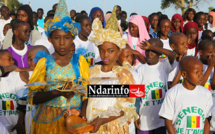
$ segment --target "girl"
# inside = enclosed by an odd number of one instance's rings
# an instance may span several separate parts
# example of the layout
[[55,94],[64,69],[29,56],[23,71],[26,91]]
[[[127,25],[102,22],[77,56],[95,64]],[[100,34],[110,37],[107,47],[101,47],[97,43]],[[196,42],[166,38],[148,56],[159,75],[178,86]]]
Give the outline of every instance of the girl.
[[136,66],[140,63],[138,62],[144,63],[146,62],[144,57],[145,55],[145,51],[144,51],[137,46],[138,45],[143,41],[146,39],[148,40],[150,38],[145,25],[144,21],[141,16],[137,15],[134,15],[130,17],[129,22],[128,40],[129,47],[130,46],[134,51],[135,56],[137,56],[136,64],[135,66]]
[[[120,49],[125,48],[126,40],[122,38],[118,31],[116,17],[114,10],[113,9],[112,16],[114,20],[115,18],[114,24],[111,22],[112,27],[107,28],[103,29],[101,23],[99,19],[95,19],[92,26],[94,33],[94,35],[90,37],[90,40],[95,43],[95,45],[99,47],[100,55],[101,58],[105,65],[98,65],[90,69],[90,78],[97,77],[102,79],[95,79],[90,82],[92,84],[111,84],[134,83],[134,79],[130,72],[117,64],[117,60],[120,53]],[[113,98],[89,98],[87,105],[86,116],[88,121],[95,125],[95,129],[93,132],[98,134],[105,133],[117,133],[124,134],[128,133],[128,126],[127,121],[135,121],[137,116],[134,109],[126,106],[129,101],[133,101],[135,99]],[[117,77],[117,75],[121,75],[120,70],[124,72],[125,71],[127,75],[124,76],[124,78],[120,77],[117,79],[107,79],[105,80],[101,77]],[[115,8],[116,11],[116,5]]]
[[198,31],[199,35],[198,33],[198,39],[201,39],[202,33],[205,29],[204,28],[204,27],[206,16],[204,12],[198,12],[194,17],[194,23],[195,21],[198,26],[198,29],[199,33]]
[[183,17],[184,23],[184,25],[189,22],[192,22],[196,13],[196,11],[192,8],[188,8],[185,12]]
[[32,46],[28,45],[25,44],[25,42],[29,40],[31,30],[29,24],[23,21],[19,20],[14,20],[13,23],[12,27],[13,33],[13,45],[8,48],[7,50],[10,51],[13,56],[15,63],[19,68],[28,68],[27,52]]
[[209,20],[208,18],[209,22],[209,30],[212,30],[210,31],[215,32],[215,12],[211,11],[209,14]]
[[[61,0],[57,8],[55,15],[55,19],[47,22],[48,25],[46,29],[46,32],[50,42],[54,45],[55,51],[52,55],[44,55],[44,58],[40,59],[37,64],[31,77],[29,83],[35,82],[39,82],[59,80],[72,80],[77,79],[81,77],[88,79],[88,66],[85,58],[76,54],[71,54],[71,48],[74,38],[77,33],[77,30],[74,26],[68,12],[66,5],[63,0]],[[33,127],[30,131],[36,134],[46,133],[50,133],[67,134],[64,124],[63,126],[65,120],[63,116],[63,112],[67,107],[66,103],[66,99],[70,99],[70,109],[73,108],[77,110],[80,110],[82,102],[81,96],[71,91],[63,92],[57,90],[62,88],[62,84],[55,84],[57,85],[34,87],[30,87],[29,98],[29,103],[37,104],[37,108],[35,114],[33,118]],[[37,53],[36,57],[40,57],[41,52]],[[63,16],[67,14],[69,16]]]
[[198,33],[199,35],[198,29],[198,25],[194,22],[187,22],[189,23],[185,24],[184,29],[183,31],[186,36],[187,36],[189,40],[188,43],[189,43],[188,46],[187,56],[197,56],[198,44]]
[[[28,5],[24,5],[20,7],[19,8],[17,11],[17,19],[27,22],[30,26],[30,29],[31,31],[29,40],[25,43],[28,45],[34,45],[35,41],[41,38],[41,35],[39,31],[38,33],[38,31],[34,29],[33,22],[33,15],[31,7]],[[3,46],[3,49],[6,49],[12,45],[12,42],[13,34],[12,30],[8,30],[7,34],[6,34]]]
[[101,8],[97,7],[93,7],[95,8],[92,8],[90,12],[89,17],[91,21],[91,24],[95,18],[99,18],[102,23],[103,27],[105,27],[105,23],[104,14]]
[[172,16],[171,27],[171,31],[174,32],[182,32],[183,34],[183,18],[180,14],[176,14]]
[[88,39],[89,34],[90,36],[91,30],[91,23],[90,19],[86,16],[84,16],[84,15],[80,17],[81,31],[76,37],[74,41],[76,49],[82,47],[80,48],[84,48],[88,50],[84,53],[84,55],[87,61],[89,66],[91,67],[95,65],[95,63],[97,63],[101,61],[99,54],[98,48],[90,41]]

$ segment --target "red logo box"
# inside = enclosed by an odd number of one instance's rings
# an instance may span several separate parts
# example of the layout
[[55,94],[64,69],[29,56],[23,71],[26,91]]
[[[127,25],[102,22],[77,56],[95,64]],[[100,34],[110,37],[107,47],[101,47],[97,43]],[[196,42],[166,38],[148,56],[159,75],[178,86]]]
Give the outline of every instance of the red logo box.
[[129,85],[129,97],[133,97],[140,98],[145,97],[145,85]]

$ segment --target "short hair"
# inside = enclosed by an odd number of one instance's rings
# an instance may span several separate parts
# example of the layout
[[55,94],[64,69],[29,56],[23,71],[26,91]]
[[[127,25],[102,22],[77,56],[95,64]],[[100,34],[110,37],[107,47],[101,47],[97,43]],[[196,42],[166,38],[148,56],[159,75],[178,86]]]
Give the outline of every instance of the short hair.
[[122,14],[126,14],[127,16],[127,12],[126,11],[122,11],[121,15]]
[[213,32],[210,30],[204,30],[202,33],[201,39],[204,40],[205,39],[209,39],[210,40],[208,36],[207,37],[207,33],[212,33],[214,37],[214,35]]
[[41,10],[44,14],[44,10],[42,8],[38,8],[37,12],[38,11]]
[[52,8],[54,11],[54,7],[59,4],[57,3],[53,5]]
[[149,22],[150,22],[153,16],[156,15],[159,17],[160,16],[156,13],[153,13],[148,16],[149,20]]
[[38,17],[38,16],[37,12],[34,11],[31,13],[36,14],[37,19]]
[[8,11],[10,11],[8,7],[6,6],[2,6],[0,10],[0,12],[2,8],[7,8]]
[[183,20],[185,21],[189,18],[187,18],[188,16],[188,14],[191,10],[194,14],[195,16],[196,12],[195,9],[191,8],[188,8],[185,12],[183,16]]
[[44,22],[46,22],[49,17],[55,18],[54,17],[54,15],[52,14],[50,14],[46,16]]
[[111,11],[107,11],[106,14],[111,13],[113,13]]
[[205,50],[206,45],[207,46],[215,46],[215,44],[211,41],[206,39],[204,40],[203,40],[200,42],[198,46],[198,50],[203,50],[201,51]]
[[1,57],[5,54],[4,53],[8,52],[11,53],[7,50],[0,50],[0,58],[3,58]]
[[47,16],[51,15],[55,15],[55,10],[50,10],[47,12]]
[[186,35],[182,33],[178,32],[176,32],[172,34],[169,38],[169,44],[176,44],[178,37],[178,36],[183,35],[186,37]]
[[137,13],[133,12],[135,13],[131,13],[130,16],[131,17],[133,15],[137,15]]
[[215,12],[215,8],[211,10],[211,11]]
[[90,20],[88,16],[84,15],[80,14],[82,15],[77,16],[79,17],[78,20],[75,21],[81,23],[84,21],[82,20],[89,19]]
[[11,11],[13,12],[10,12],[10,16],[12,16],[12,15],[16,17],[17,16],[15,12]]
[[120,10],[121,12],[121,6],[117,5],[117,6]]
[[[160,25],[163,20],[167,20],[171,21],[168,19],[167,15],[161,15],[159,18],[158,22],[158,26],[160,26]],[[171,23],[172,22],[170,22],[170,23]]]
[[72,9],[70,12],[74,11],[76,14],[76,10]]
[[194,22],[197,22],[197,20],[199,17],[199,16],[203,14],[204,15],[205,15],[204,12],[200,11],[201,12],[196,13],[194,17]]
[[84,9],[83,11],[82,9],[81,14],[86,14],[84,13],[88,14],[87,13]]

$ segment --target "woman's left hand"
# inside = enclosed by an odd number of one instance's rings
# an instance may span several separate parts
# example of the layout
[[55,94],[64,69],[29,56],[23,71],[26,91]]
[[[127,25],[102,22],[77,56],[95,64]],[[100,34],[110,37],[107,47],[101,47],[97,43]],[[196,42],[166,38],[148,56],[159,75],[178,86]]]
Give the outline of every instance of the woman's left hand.
[[97,118],[93,120],[90,124],[94,126],[94,131],[93,129],[92,133],[96,133],[99,129],[102,124],[102,120],[98,117]]

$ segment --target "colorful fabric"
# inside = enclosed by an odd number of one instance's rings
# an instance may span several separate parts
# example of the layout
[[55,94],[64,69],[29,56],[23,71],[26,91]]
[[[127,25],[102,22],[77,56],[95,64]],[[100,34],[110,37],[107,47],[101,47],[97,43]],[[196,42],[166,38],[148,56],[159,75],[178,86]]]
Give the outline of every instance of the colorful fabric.
[[212,16],[213,18],[212,28],[213,27],[215,27],[215,12],[211,11],[208,15]]
[[116,10],[117,6],[115,6],[110,17],[107,21],[107,26],[106,24],[105,29],[111,29],[115,31],[118,31],[118,26],[116,16]]
[[171,30],[172,32],[176,32],[174,27],[174,23],[175,19],[179,19],[180,21],[180,26],[181,28],[180,29],[183,34],[183,18],[180,14],[176,14],[172,16],[171,26]]
[[96,10],[98,10],[102,11],[103,15],[103,22],[102,23],[103,29],[106,25],[104,17],[104,14],[101,8],[97,7],[93,7],[95,8],[92,8],[90,12],[89,17],[91,20],[92,22],[92,18],[93,14]]
[[148,23],[147,28],[148,33],[149,31],[150,25],[149,20],[146,16],[142,16],[143,20],[147,22]]
[[187,29],[188,30],[190,28],[195,28],[197,31],[197,37],[194,43],[188,44],[188,48],[191,49],[195,48],[195,57],[197,54],[198,48],[198,44],[199,30],[198,25],[194,22],[189,22],[185,24],[184,27],[183,31],[186,36]]
[[200,116],[187,116],[187,128],[200,128]]
[[66,16],[70,16],[69,11],[68,13],[67,5],[65,1],[66,0],[60,0],[58,4],[57,9],[56,9],[54,18],[58,18],[60,20]]
[[14,110],[14,105],[12,100],[10,101],[2,101],[2,109],[5,110]]
[[204,87],[208,89],[210,92],[211,90],[211,85],[209,84],[205,84],[205,86]]

